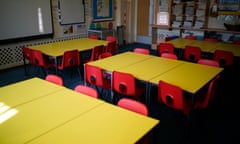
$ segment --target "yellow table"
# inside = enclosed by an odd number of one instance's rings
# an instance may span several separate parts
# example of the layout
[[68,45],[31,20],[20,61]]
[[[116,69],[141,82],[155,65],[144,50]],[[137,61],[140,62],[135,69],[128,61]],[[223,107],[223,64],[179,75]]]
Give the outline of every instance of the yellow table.
[[[99,143],[104,143],[106,138],[103,136],[100,142],[100,137],[105,133],[112,134],[121,134],[116,137],[112,137],[111,142],[114,138],[117,142],[119,137],[123,138],[130,143],[138,140],[155,126],[159,121],[151,118],[142,116],[122,109],[113,105],[107,104],[103,101],[81,94],[69,89],[38,79],[34,78],[8,86],[2,87],[0,90],[1,95],[0,98],[0,143],[8,144],[25,143],[32,143],[36,140],[43,140],[47,143],[52,143],[52,141],[60,143],[71,143],[71,140],[77,140],[82,139],[87,143],[91,142],[95,138],[92,136],[99,137]],[[31,93],[25,96],[17,98],[21,101],[21,104],[15,105],[15,99],[24,89],[28,84],[30,91],[36,91],[35,93]],[[60,137],[56,136],[59,130],[65,133]],[[132,131],[131,137],[126,137],[130,134],[121,130]],[[3,121],[3,117],[10,114],[12,116]],[[45,92],[45,90],[51,89],[55,89],[51,92]],[[135,124],[134,127],[130,128],[129,123]],[[12,93],[7,92],[11,86]],[[54,88],[49,85],[50,84],[60,88]],[[8,99],[2,99],[1,96],[8,97]],[[49,134],[54,136],[48,138]],[[80,131],[80,133],[75,133],[75,131]],[[101,130],[97,131],[99,127]],[[98,131],[105,131],[101,133]],[[82,134],[84,137],[80,138]],[[39,84],[38,86],[37,80]]]
[[87,63],[94,66],[98,66],[107,71],[111,71],[128,66],[130,66],[136,63],[147,60],[147,59],[152,58],[148,55],[138,54],[137,53],[129,52],[124,52],[110,57],[95,61]]
[[223,68],[214,67],[210,66],[197,64],[195,63],[187,62],[183,62],[183,64],[176,67],[165,73],[154,78],[150,80],[151,83],[158,84],[159,80],[163,80],[170,83],[181,87],[183,90],[188,92],[194,94],[199,90],[217,75],[220,74],[223,69]]
[[200,47],[202,51],[207,52],[213,53],[214,51],[218,49],[220,50],[224,50],[233,52],[234,56],[240,56],[240,46],[235,44],[226,43],[220,42],[214,43],[216,42],[210,42],[202,40],[191,40],[182,38],[178,38],[178,39],[167,41],[167,43],[172,43],[176,49],[177,48],[184,49],[186,45],[189,45],[196,46]]
[[[147,81],[146,103],[149,104],[150,102],[150,84],[158,84],[159,80],[164,80],[173,84],[180,86],[183,90],[188,92],[194,94],[204,86],[212,79],[223,70],[223,68],[219,68],[207,66],[179,60],[163,59],[164,58],[148,55],[142,55],[149,58],[130,64],[125,58],[121,56],[116,55],[115,57],[111,57],[91,63],[88,63],[109,71],[117,70],[120,71],[133,74],[137,79]],[[135,59],[135,57],[140,55],[132,52],[128,52],[127,54],[132,56],[128,59]],[[112,58],[116,61],[121,62],[125,62],[125,65],[120,63],[121,64],[115,63],[110,64],[106,62],[111,62]]]
[[56,144],[54,143],[83,144],[131,144],[136,143],[139,139],[150,131],[153,127],[159,123],[159,121],[124,109],[115,106],[107,103],[104,103],[96,108],[67,123],[62,126],[57,128],[50,132],[49,132],[42,136],[31,141],[30,144],[45,143],[49,143]]
[[64,88],[62,87],[60,87],[55,84],[48,82],[46,84],[46,81],[39,78],[33,78],[28,80],[27,80],[12,84],[8,85],[4,87],[0,87],[1,94],[0,98],[0,102],[7,102],[7,105],[13,107],[20,105],[25,104],[34,100],[40,99],[39,98],[50,94],[61,90]]
[[62,56],[66,50],[72,50],[76,49],[80,51],[84,51],[89,50],[98,45],[104,45],[106,46],[108,42],[104,40],[97,40],[86,38],[81,38],[79,39],[69,40],[52,43],[45,44],[33,46],[28,47],[35,50],[39,50],[43,53],[49,56],[55,57]]

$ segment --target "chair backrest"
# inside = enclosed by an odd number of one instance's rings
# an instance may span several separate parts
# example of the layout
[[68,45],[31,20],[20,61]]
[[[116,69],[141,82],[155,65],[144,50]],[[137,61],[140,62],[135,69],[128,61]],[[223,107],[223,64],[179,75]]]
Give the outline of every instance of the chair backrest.
[[136,94],[136,88],[135,77],[131,74],[117,71],[113,71],[112,74],[112,87],[113,91],[114,91],[120,94],[131,96],[135,96]]
[[32,50],[24,46],[25,47],[22,47],[23,58],[26,59],[31,63],[32,63]]
[[133,52],[134,51],[136,53],[145,54],[149,55],[150,54],[150,50],[146,48],[134,48]]
[[194,108],[206,108],[209,104],[209,103],[214,97],[216,93],[219,83],[220,79],[220,75],[217,75],[210,83],[208,87],[207,92],[204,96],[204,94],[199,96],[201,99],[202,100],[196,100],[194,106]]
[[205,59],[201,58],[203,59],[199,59],[197,63],[200,64],[212,66],[219,67],[219,63],[217,61],[210,59]]
[[188,115],[191,109],[191,104],[189,100],[184,98],[182,89],[181,88],[177,86],[160,80],[158,86],[158,101],[163,103],[169,107],[180,111],[186,115]]
[[46,66],[46,62],[44,57],[41,51],[37,50],[32,50],[32,64],[35,65],[39,66],[44,67]]
[[90,84],[91,84],[98,86],[102,86],[100,87],[104,86],[103,73],[101,69],[99,67],[86,64],[85,64],[84,68],[85,72],[85,81]]
[[108,41],[116,41],[117,43],[117,37],[113,36],[107,36],[106,39]]
[[197,36],[189,35],[184,37],[186,38],[185,39],[193,40],[197,40]]
[[113,55],[117,54],[118,49],[117,44],[117,42],[115,41],[109,41],[106,47],[105,52],[109,52]]
[[97,45],[99,46],[95,46],[92,50],[91,54],[91,58],[90,61],[93,61],[98,60],[99,56],[100,55],[105,52],[105,48],[104,45]]
[[63,80],[60,76],[52,74],[48,74],[45,78],[45,80],[49,81],[50,82],[54,83],[58,85],[63,86]]
[[218,39],[214,38],[205,38],[204,41],[213,42],[218,42]]
[[97,90],[91,87],[84,85],[77,85],[74,89],[75,91],[80,93],[85,94],[94,98],[98,98],[98,94]]
[[113,55],[109,52],[105,52],[101,54],[100,54],[98,59],[101,59],[112,56]]
[[174,45],[170,43],[160,43],[158,47],[158,54],[160,57],[162,53],[174,53]]
[[185,45],[184,54],[184,59],[188,61],[195,62],[197,62],[201,57],[201,52],[202,54],[200,47],[196,46],[192,46],[188,45],[186,47]]
[[98,40],[100,38],[96,35],[90,35],[89,37],[90,39],[94,39]]
[[215,50],[213,56],[213,58],[214,60],[219,62],[220,67],[231,66],[233,65],[234,57],[233,53],[229,51],[221,50]]
[[132,111],[143,115],[148,116],[148,109],[146,105],[138,101],[132,99],[126,98],[122,98],[118,101],[117,106],[118,106]]
[[80,55],[78,50],[72,50],[64,52],[64,54],[62,58],[62,61],[58,68],[61,69],[68,67],[79,66],[80,64]]
[[163,53],[162,52],[161,57],[166,58],[177,60],[178,58],[176,54],[170,53]]

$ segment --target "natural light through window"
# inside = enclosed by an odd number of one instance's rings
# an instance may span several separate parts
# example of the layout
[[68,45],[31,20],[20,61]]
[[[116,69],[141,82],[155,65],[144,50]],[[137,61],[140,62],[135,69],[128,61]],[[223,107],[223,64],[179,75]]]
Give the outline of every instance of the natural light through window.
[[38,17],[38,25],[39,31],[40,33],[44,33],[43,21],[42,12],[41,8],[40,7],[37,9]]
[[0,102],[0,124],[1,124],[12,117],[18,113],[19,112],[15,109],[10,108],[10,107],[2,102]]

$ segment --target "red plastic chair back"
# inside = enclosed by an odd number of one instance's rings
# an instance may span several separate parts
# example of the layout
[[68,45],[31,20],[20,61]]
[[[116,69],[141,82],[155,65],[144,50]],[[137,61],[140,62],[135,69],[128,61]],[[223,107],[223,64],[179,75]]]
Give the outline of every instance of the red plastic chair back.
[[191,101],[188,100],[190,99],[186,99],[184,98],[182,89],[179,87],[163,81],[159,81],[159,86],[158,84],[159,89],[158,94],[158,101],[163,103],[168,106],[172,108],[180,111],[186,115],[188,115],[191,109]]
[[197,62],[201,57],[201,51],[200,47],[187,45],[186,47],[185,45],[184,54],[184,59],[188,61],[195,62]]
[[220,75],[217,75],[210,83],[208,87],[207,92],[205,95],[201,95],[198,97],[203,98],[199,100],[197,99],[194,104],[194,108],[206,108],[209,104],[209,103],[214,97],[216,93],[219,83],[220,79]]
[[218,42],[218,39],[212,38],[205,38],[204,41],[213,42]]
[[72,50],[64,52],[64,55],[63,55],[61,64],[58,66],[58,69],[63,70],[64,68],[76,66],[80,66],[80,55],[78,50]]
[[185,39],[193,40],[197,40],[197,37],[196,36],[188,35],[189,36],[185,36]]
[[54,63],[51,62],[47,60],[47,58],[43,55],[41,51],[37,50],[31,50],[32,52],[32,64],[38,66],[45,68],[45,69],[55,66]]
[[86,95],[90,96],[94,98],[98,98],[98,94],[97,90],[91,87],[83,85],[77,85],[74,89],[75,91]]
[[148,116],[148,109],[146,105],[138,101],[132,99],[126,98],[121,98],[118,102],[117,104],[118,106],[132,111],[143,115]]
[[134,51],[136,53],[144,54],[149,55],[150,54],[150,50],[145,48],[135,48]]
[[163,53],[162,52],[161,57],[166,58],[177,60],[177,58],[178,60],[177,55],[170,53]]
[[104,78],[103,72],[102,69],[98,68],[100,67],[93,66],[86,64],[85,65],[85,69],[84,67],[85,73],[85,81],[90,84],[94,84],[93,85],[101,87],[105,89],[109,89],[111,86],[111,81],[108,79]]
[[223,67],[227,66],[231,66],[233,65],[234,57],[233,53],[229,51],[221,50],[215,50],[214,54],[213,55],[213,59],[216,61],[218,61],[220,66]]
[[105,48],[104,45],[100,45],[96,46],[92,49],[90,61],[89,59],[87,62],[92,61],[98,60],[99,56],[100,55],[105,52]]
[[89,37],[90,39],[94,39],[98,40],[100,38],[96,35],[90,35]]
[[109,52],[113,55],[117,54],[118,47],[117,46],[117,42],[115,41],[109,41],[106,47],[105,52]]
[[158,47],[158,53],[160,57],[162,53],[174,53],[174,48],[173,44],[169,43],[160,43]]
[[63,79],[59,76],[53,74],[49,74],[45,77],[45,81],[46,80],[50,82],[54,83],[58,85],[63,86]]
[[198,64],[200,64],[212,66],[219,67],[219,63],[217,61],[209,59],[199,59],[198,62]]
[[113,41],[117,42],[117,38],[114,36],[107,36],[106,39],[108,41]]
[[106,52],[102,53],[100,56],[99,54],[99,59],[101,59],[106,58],[111,56],[113,55],[109,52]]
[[31,63],[32,63],[32,50],[26,47],[22,47],[23,57],[23,58],[27,60]]
[[131,74],[117,71],[113,71],[112,76],[112,87],[113,91],[123,95],[131,96],[137,98],[138,98],[144,94],[145,89],[141,87],[137,87],[135,77],[132,75]]

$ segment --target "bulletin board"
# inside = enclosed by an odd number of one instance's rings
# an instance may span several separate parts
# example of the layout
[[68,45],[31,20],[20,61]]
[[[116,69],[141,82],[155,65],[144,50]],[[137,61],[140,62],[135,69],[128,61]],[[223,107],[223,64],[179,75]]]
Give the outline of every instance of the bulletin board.
[[84,4],[85,6],[84,0],[59,0],[59,8],[60,12],[59,17],[60,24],[64,25],[67,24],[76,24],[85,23],[85,9]]
[[113,0],[93,0],[92,5],[93,3],[93,21],[102,21],[113,20]]

